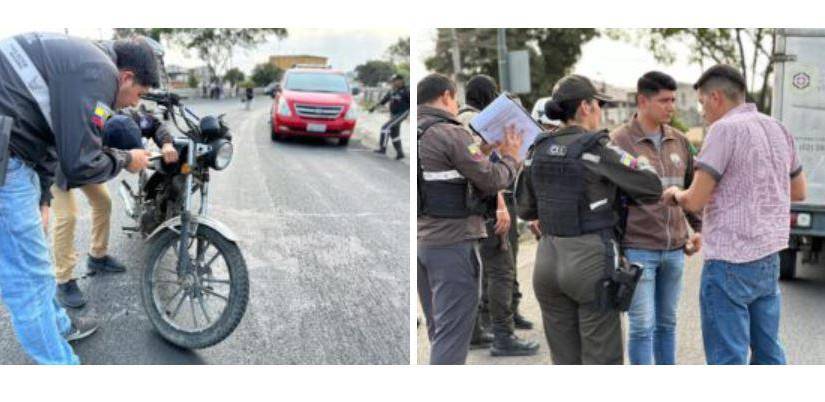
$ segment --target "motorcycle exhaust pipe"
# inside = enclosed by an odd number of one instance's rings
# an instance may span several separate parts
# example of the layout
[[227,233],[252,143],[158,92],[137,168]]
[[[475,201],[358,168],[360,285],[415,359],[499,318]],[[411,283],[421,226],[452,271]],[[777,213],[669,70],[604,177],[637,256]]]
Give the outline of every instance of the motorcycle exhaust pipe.
[[127,215],[133,219],[137,219],[135,197],[129,184],[124,180],[122,180],[118,191],[120,196],[123,201]]

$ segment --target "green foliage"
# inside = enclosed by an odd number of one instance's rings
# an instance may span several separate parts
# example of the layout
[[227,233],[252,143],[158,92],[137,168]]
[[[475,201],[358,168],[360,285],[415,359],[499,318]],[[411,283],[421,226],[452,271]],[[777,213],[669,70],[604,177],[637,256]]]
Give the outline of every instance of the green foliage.
[[255,66],[252,72],[250,79],[256,86],[265,86],[271,83],[271,82],[280,80],[283,74],[283,71],[273,64],[267,63],[263,63]]
[[245,74],[237,68],[233,68],[229,70],[224,75],[223,79],[228,82],[233,86],[236,84],[245,80]]
[[399,38],[396,43],[390,46],[387,50],[388,55],[391,62],[399,64],[409,64],[410,58],[410,36],[405,38]]
[[199,84],[199,82],[196,76],[195,75],[190,73],[188,78],[188,82],[187,83],[190,88],[198,88]]
[[115,30],[115,38],[128,37],[135,34],[148,36],[160,41],[164,39],[173,45],[178,46],[187,52],[192,51],[196,52],[198,58],[204,61],[214,76],[221,76],[223,71],[227,68],[233,50],[237,47],[249,48],[265,41],[270,37],[274,36],[280,39],[287,37],[288,31],[284,28],[147,28],[123,28]]
[[391,62],[379,60],[370,60],[365,63],[355,67],[356,79],[367,86],[374,86],[387,81],[396,73],[396,67]]
[[[537,98],[551,94],[553,86],[560,78],[569,73],[572,67],[578,60],[581,54],[581,46],[600,34],[597,30],[586,28],[530,28],[526,29],[506,29],[508,51],[528,50],[530,63],[532,89],[530,93],[521,96],[523,103],[529,108]],[[461,71],[457,72],[458,80],[465,82],[475,74],[485,74],[498,78],[498,68],[496,40],[497,29],[455,28],[459,48]],[[452,54],[453,40],[452,29],[438,29],[435,54],[425,61],[426,67],[430,70],[450,75],[453,74]]]
[[690,128],[686,123],[679,118],[679,116],[674,114],[669,124],[671,126],[684,133],[687,133]]
[[657,60],[666,64],[674,64],[676,57],[670,46],[677,43],[686,44],[691,51],[688,62],[698,64],[703,68],[716,64],[726,64],[739,68],[748,83],[748,100],[754,102],[761,112],[770,113],[770,79],[774,65],[770,62],[773,49],[775,30],[767,28],[654,28],[628,31],[612,29],[605,31],[608,37],[635,43],[649,49]]

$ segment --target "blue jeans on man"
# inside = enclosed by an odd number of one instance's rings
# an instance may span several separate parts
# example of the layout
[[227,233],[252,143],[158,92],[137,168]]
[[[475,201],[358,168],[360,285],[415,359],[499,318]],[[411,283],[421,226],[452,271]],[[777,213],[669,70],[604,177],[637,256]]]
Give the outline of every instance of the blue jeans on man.
[[635,249],[627,249],[624,254],[630,262],[640,264],[643,268],[641,279],[637,285],[628,313],[629,323],[629,332],[628,353],[631,364],[675,364],[675,350],[677,305],[682,288],[682,280],[684,268],[684,250],[680,248],[668,251]]
[[779,260],[778,253],[774,253],[758,260],[737,264],[719,260],[705,260],[701,279],[700,292],[702,331],[707,364],[763,364],[786,364],[785,354],[778,338],[781,301],[780,291],[778,283],[779,271]]
[[23,348],[34,361],[41,364],[79,364],[79,360],[62,334],[70,332],[71,322],[64,309],[57,304],[55,296],[56,282],[51,259],[43,230],[39,208],[40,192],[39,178],[33,169],[16,158],[9,158],[5,184],[0,187],[0,295],[10,314],[17,337]]

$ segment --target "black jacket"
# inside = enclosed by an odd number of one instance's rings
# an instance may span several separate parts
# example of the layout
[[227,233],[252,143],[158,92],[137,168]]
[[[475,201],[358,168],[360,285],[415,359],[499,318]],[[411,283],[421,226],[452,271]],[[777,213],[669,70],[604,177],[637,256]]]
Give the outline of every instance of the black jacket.
[[[585,178],[586,184],[585,193],[590,203],[605,199],[608,205],[614,205],[619,189],[636,203],[651,203],[658,202],[662,193],[661,183],[655,170],[646,162],[638,160],[605,139],[603,139],[590,150],[582,155],[587,171]],[[525,220],[533,220],[538,219],[537,201],[531,176],[532,154],[535,150],[531,148],[518,179],[516,187],[517,208],[519,217]],[[585,132],[583,128],[576,126],[570,126],[559,129],[552,134],[560,145],[567,145],[576,139],[578,135]]]
[[[55,171],[59,168],[68,182],[75,186],[91,183],[102,183],[117,175],[130,161],[130,155],[124,151],[103,148],[100,135],[102,128],[101,114],[108,116],[113,110],[118,89],[118,74],[113,50],[85,40],[52,33],[27,33],[3,41],[16,41],[39,72],[48,88],[45,102],[38,103],[7,57],[0,51],[0,115],[10,116],[14,121],[8,140],[10,154],[34,166],[40,178],[41,204],[48,204],[51,197],[49,189],[54,179]],[[7,160],[3,157],[5,150],[0,150],[0,178],[4,177]],[[41,110],[41,104],[48,105],[48,111]],[[47,120],[44,113],[49,114],[51,125]]]
[[410,107],[410,93],[408,88],[405,86],[398,89],[394,89],[386,94],[379,103],[379,105],[384,105],[385,103],[390,102],[389,108],[391,115],[397,115],[409,111]]

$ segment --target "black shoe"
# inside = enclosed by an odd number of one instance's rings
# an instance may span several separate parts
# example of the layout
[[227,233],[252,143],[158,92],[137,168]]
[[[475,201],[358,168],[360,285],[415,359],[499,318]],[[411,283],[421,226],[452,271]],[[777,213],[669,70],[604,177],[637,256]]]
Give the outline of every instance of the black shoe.
[[516,329],[523,330],[530,330],[534,328],[533,323],[517,312],[513,317],[514,325]]
[[491,332],[481,330],[483,331],[476,332],[471,340],[470,345],[470,349],[480,349],[489,348],[494,341],[494,337]]
[[385,154],[386,152],[386,148],[381,148],[373,151],[374,153],[381,154]]
[[515,334],[502,335],[496,336],[491,349],[491,356],[530,356],[536,354],[540,346],[537,342],[519,339]]
[[399,155],[398,153],[395,159],[397,160],[401,160],[405,158],[405,155],[403,153],[399,153]]
[[87,267],[88,269],[87,273],[92,276],[98,272],[109,273],[120,273],[126,271],[126,267],[114,258],[108,255],[101,258],[95,258],[90,255],[88,259]]
[[62,336],[69,342],[80,340],[88,337],[95,333],[99,326],[96,321],[90,318],[82,318],[78,317],[73,319],[70,331]]
[[78,286],[76,280],[73,279],[65,283],[57,285],[57,299],[60,304],[65,307],[76,308],[81,308],[87,303],[82,292]]

